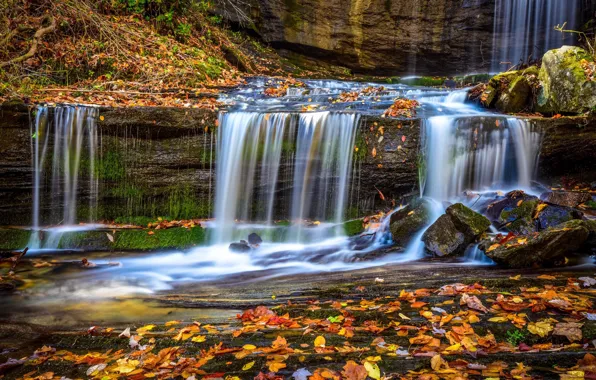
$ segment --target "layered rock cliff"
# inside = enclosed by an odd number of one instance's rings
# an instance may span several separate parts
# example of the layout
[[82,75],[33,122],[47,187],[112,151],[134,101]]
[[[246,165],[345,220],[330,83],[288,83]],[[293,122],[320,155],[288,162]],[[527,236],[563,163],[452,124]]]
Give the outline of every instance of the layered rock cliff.
[[463,73],[485,70],[490,67],[494,5],[495,0],[256,0],[252,10],[258,32],[262,38],[276,48],[296,52],[350,68],[355,72],[391,75],[418,72],[427,75],[439,75]]

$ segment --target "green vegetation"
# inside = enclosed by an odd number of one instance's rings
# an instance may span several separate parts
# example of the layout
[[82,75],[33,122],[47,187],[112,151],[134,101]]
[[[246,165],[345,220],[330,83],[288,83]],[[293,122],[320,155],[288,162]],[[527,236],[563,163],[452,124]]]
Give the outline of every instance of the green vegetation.
[[359,234],[363,232],[364,231],[363,220],[361,219],[357,219],[355,220],[351,220],[344,223],[343,226],[345,232],[347,236],[354,236]]
[[513,346],[517,346],[522,342],[523,342],[527,335],[523,330],[517,329],[513,329],[515,330],[508,330],[506,334],[507,334],[507,342],[509,343]]
[[114,235],[115,240],[113,248],[123,250],[139,250],[176,249],[184,249],[199,245],[205,242],[205,231],[201,226],[188,229],[182,228],[174,228],[162,230],[150,230],[155,234],[149,235],[147,230],[127,230],[119,231]]
[[31,231],[27,230],[15,229],[0,229],[0,250],[13,250],[22,249],[26,247],[31,235]]

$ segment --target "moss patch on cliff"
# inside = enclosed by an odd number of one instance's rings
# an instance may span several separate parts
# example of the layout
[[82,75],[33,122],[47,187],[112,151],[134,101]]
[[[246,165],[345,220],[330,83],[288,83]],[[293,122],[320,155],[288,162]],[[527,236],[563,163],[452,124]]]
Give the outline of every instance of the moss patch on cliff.
[[22,249],[26,247],[28,242],[31,235],[31,231],[27,230],[15,229],[2,229],[0,232],[0,250],[13,250]]

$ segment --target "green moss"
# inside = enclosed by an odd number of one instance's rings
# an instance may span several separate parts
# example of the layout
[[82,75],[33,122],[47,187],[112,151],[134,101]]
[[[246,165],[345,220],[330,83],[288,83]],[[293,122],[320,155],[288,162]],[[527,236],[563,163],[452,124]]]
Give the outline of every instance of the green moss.
[[362,219],[355,219],[357,220],[352,220],[348,221],[343,224],[344,230],[347,236],[352,236],[357,235],[363,232],[364,228]]
[[124,163],[124,159],[120,153],[112,150],[108,150],[96,162],[95,172],[98,178],[107,180],[118,181],[124,179],[126,175],[126,169]]
[[165,249],[169,248],[174,249],[184,249],[199,245],[205,242],[205,231],[202,227],[189,228],[191,229],[179,228],[175,228],[163,230],[150,230],[155,234],[149,235],[147,230],[131,230],[119,231],[114,235],[115,241],[113,245],[114,249],[129,250],[148,250]]
[[446,78],[442,77],[413,77],[411,78],[399,79],[397,83],[404,84],[413,86],[417,86],[436,87],[442,86],[445,84]]
[[366,158],[368,154],[368,147],[364,138],[362,131],[358,131],[358,132],[355,139],[355,143],[354,160],[362,160]]
[[538,200],[530,200],[521,203],[519,206],[509,210],[503,210],[500,216],[500,220],[507,223],[505,226],[508,230],[517,233],[526,234],[534,231],[534,223],[532,217],[535,209],[538,203]]
[[31,231],[26,230],[12,229],[4,229],[0,231],[0,250],[15,250],[22,249],[26,247],[31,235]]

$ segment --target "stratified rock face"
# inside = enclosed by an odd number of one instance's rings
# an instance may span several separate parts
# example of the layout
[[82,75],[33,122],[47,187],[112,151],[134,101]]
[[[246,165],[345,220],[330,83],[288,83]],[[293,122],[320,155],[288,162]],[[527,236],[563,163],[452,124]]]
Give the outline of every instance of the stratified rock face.
[[591,60],[592,59],[585,50],[577,47],[563,46],[562,48],[549,51],[544,55],[539,76],[542,86],[537,101],[536,111],[546,113],[581,113],[589,110],[596,106],[596,81],[589,81],[581,64],[583,59]]
[[572,220],[556,227],[545,230],[536,236],[531,235],[520,240],[516,239],[502,245],[498,245],[492,246],[486,250],[486,255],[496,262],[513,268],[530,267],[534,265],[538,265],[551,264],[562,259],[565,255],[573,253],[580,249],[586,242],[590,234],[589,228],[585,221],[578,220]]
[[391,75],[420,73],[426,75],[446,75],[479,71],[490,67],[493,24],[494,0],[265,0],[254,0],[255,7],[252,11],[256,20],[256,27],[260,35],[275,48],[289,50],[351,68],[356,72],[368,72]]

